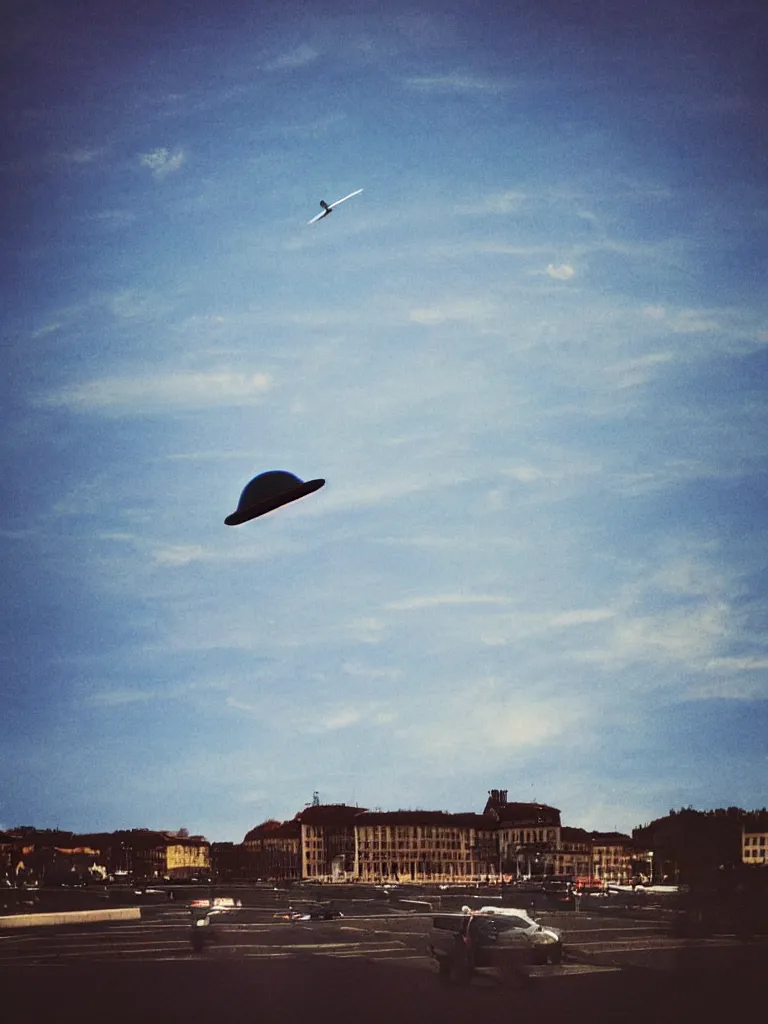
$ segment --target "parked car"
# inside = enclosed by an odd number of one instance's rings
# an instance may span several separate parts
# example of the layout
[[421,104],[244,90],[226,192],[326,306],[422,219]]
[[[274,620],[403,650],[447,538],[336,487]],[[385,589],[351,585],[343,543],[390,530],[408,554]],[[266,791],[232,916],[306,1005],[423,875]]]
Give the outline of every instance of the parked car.
[[508,925],[526,935],[532,940],[535,951],[535,962],[540,964],[549,963],[556,964],[561,962],[563,953],[562,933],[559,929],[541,925],[523,909],[489,906],[482,907],[476,913],[502,917]]
[[329,920],[342,918],[344,914],[340,911],[331,907],[325,907],[321,906],[311,908],[308,913],[301,915],[300,920]]
[[437,961],[439,980],[466,986],[478,972],[492,972],[503,985],[523,987],[529,985],[528,967],[536,962],[536,946],[533,939],[500,915],[468,914],[434,916],[428,942],[428,952]]

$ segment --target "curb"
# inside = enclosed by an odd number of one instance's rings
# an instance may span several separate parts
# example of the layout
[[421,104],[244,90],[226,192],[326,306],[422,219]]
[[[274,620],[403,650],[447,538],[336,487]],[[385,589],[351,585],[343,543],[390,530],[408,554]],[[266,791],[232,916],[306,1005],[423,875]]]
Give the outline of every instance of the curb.
[[0,917],[0,930],[7,929],[74,924],[83,924],[113,921],[138,920],[141,916],[141,911],[139,907],[100,910],[16,915]]

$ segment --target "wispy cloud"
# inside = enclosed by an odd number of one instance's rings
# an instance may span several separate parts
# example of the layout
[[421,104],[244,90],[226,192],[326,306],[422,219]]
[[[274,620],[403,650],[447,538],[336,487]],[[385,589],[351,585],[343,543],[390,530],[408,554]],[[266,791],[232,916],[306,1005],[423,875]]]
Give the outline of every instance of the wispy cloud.
[[458,72],[448,74],[427,76],[407,76],[403,81],[407,88],[430,93],[484,93],[495,94],[510,88],[510,83],[502,79],[493,78]]
[[614,387],[619,389],[636,387],[645,385],[655,378],[660,368],[675,361],[675,354],[669,351],[663,352],[653,352],[636,358],[628,359],[604,368],[603,373],[610,376]]
[[[505,215],[518,212],[525,203],[531,198],[528,193],[517,190],[506,190],[491,193],[481,198],[457,204],[453,209],[457,214],[468,215]],[[513,251],[519,251],[516,246]]]
[[186,158],[184,151],[180,149],[172,152],[165,148],[157,148],[148,153],[140,154],[139,158],[141,166],[146,167],[150,170],[155,178],[162,179],[181,168]]
[[87,699],[88,704],[105,707],[117,707],[129,704],[150,702],[158,699],[165,695],[158,691],[117,689],[115,690],[107,690],[94,694]]
[[173,373],[133,377],[109,377],[68,386],[42,400],[42,404],[67,407],[74,411],[113,413],[139,415],[155,409],[199,408],[248,404],[262,397],[271,385],[270,376],[264,373],[213,372]]
[[504,605],[510,603],[510,598],[502,595],[446,593],[442,594],[415,596],[390,602],[385,605],[386,609],[401,611],[419,610],[436,607],[452,606],[493,605]]
[[316,60],[319,55],[318,51],[308,44],[302,44],[292,49],[287,51],[263,65],[265,71],[289,71],[304,67]]
[[516,751],[529,751],[533,748],[544,747],[573,730],[588,712],[574,700],[564,698],[534,699],[510,695],[510,682],[497,677],[463,684],[461,693],[445,693],[440,701],[431,700],[428,713],[420,714],[415,711],[409,717],[409,722],[394,729],[395,735],[411,749],[419,751],[421,757],[441,758],[450,750],[452,770],[476,766],[476,758],[472,752],[473,746],[483,750],[483,762],[486,769],[490,763],[505,764]]
[[434,325],[452,321],[478,321],[490,318],[495,312],[493,305],[487,302],[475,300],[466,300],[462,301],[451,302],[436,306],[417,308],[410,310],[409,321],[424,325]]
[[568,280],[573,277],[575,272],[573,267],[569,264],[554,265],[550,263],[546,268],[546,272],[551,278],[559,280]]
[[60,154],[63,161],[70,164],[81,165],[90,164],[106,153],[106,147],[78,147]]

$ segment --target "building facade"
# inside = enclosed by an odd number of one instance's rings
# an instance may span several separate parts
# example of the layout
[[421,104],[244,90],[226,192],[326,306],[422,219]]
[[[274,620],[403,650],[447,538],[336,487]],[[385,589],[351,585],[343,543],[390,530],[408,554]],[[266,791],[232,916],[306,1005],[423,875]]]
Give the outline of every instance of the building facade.
[[742,862],[747,865],[754,866],[768,866],[768,828],[760,831],[745,825],[742,831]]
[[365,812],[355,817],[355,876],[362,881],[377,882],[461,883],[486,877],[497,869],[496,840],[497,823],[490,817],[473,813],[455,814],[438,811],[401,811],[387,812]]
[[242,844],[243,854],[244,876],[252,880],[279,881],[293,880],[301,876],[301,826],[297,820],[282,823],[270,818],[246,834]]
[[316,803],[299,812],[294,820],[299,823],[301,856],[300,875],[301,879],[312,879],[324,881],[356,880],[355,859],[356,842],[355,835],[355,820],[364,809],[344,804],[326,805]]
[[628,884],[635,874],[635,864],[638,858],[638,851],[630,836],[619,833],[606,833],[592,832],[591,836],[592,850],[592,877],[597,884]]
[[484,813],[498,821],[498,857],[492,875],[501,874],[506,881],[511,881],[556,873],[556,853],[560,847],[560,809],[536,802],[508,802],[507,790],[495,789],[489,791]]

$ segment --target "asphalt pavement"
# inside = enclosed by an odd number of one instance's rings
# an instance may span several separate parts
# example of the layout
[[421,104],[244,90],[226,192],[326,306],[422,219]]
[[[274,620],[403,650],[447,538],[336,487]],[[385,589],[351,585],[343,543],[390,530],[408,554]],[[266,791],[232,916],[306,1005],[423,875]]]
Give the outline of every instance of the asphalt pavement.
[[275,917],[288,909],[286,895],[278,893],[217,918],[209,933],[214,939],[201,954],[191,951],[189,910],[177,901],[158,901],[145,908],[139,921],[0,932],[0,1005],[11,1019],[113,1023],[124,1022],[227,1021],[291,1024],[330,1020],[337,1024],[408,1024],[505,1017],[524,1012],[538,1017],[561,1014],[563,1020],[662,1022],[692,1018],[703,1024],[749,1010],[760,994],[758,983],[768,967],[768,947],[763,943],[744,944],[728,934],[695,941],[675,937],[664,923],[635,921],[601,915],[554,913],[540,915],[540,920],[564,930],[566,956],[563,964],[536,967],[531,990],[507,992],[487,978],[478,978],[466,989],[441,986],[424,945],[431,917],[398,904],[347,900],[344,917],[335,920],[294,923]]

